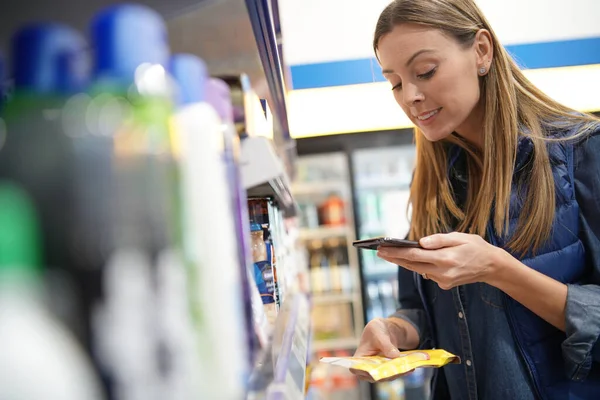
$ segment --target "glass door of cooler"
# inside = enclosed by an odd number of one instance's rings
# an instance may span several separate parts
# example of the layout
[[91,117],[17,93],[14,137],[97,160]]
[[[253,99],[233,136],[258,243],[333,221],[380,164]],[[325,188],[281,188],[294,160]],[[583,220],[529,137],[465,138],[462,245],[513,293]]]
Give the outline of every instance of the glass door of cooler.
[[[380,148],[359,149],[352,153],[352,160],[357,238],[364,239],[380,236],[403,238],[408,234],[409,228],[409,188],[415,161],[415,147],[411,145]],[[397,308],[398,288],[397,273],[398,267],[378,258],[375,251],[360,250],[359,254],[363,289],[363,300],[366,322],[378,317],[386,317],[394,313]],[[375,385],[373,389],[374,399],[382,399],[421,400],[427,398],[428,387],[425,371],[419,370],[403,379]]]
[[306,251],[305,258],[309,272],[312,311],[311,315],[312,335],[313,339],[311,343],[312,361],[309,366],[310,384],[310,399],[327,400],[362,400],[367,398],[366,388],[347,370],[318,362],[321,357],[352,355],[357,347],[364,326],[359,266],[356,253],[351,244],[355,236],[348,156],[344,153],[338,152],[298,157],[296,162],[297,174],[292,190],[299,207],[300,227],[300,239]]

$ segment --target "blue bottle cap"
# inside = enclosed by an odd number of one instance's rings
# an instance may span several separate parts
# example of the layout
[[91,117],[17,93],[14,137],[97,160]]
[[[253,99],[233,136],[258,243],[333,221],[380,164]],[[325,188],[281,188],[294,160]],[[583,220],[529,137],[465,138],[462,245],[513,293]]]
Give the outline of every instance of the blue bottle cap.
[[208,72],[205,64],[200,58],[190,54],[177,54],[172,57],[170,63],[170,72],[177,83],[177,99],[179,105],[184,105],[202,102],[206,100],[206,85],[208,78]]
[[85,51],[73,52],[66,51],[58,55],[56,62],[57,62],[57,89],[62,93],[74,93],[84,91],[89,82],[91,65],[88,50]]
[[133,82],[136,69],[143,63],[158,64],[167,67],[169,56],[168,38],[165,23],[161,16],[153,10],[145,6],[134,4],[120,4],[103,9],[94,19],[91,26],[91,34],[95,51],[96,66],[95,70],[96,76],[108,77],[126,83]]
[[88,51],[84,37],[76,31],[64,25],[52,23],[41,23],[24,27],[15,34],[12,41],[12,57],[15,89],[20,90],[30,90],[37,93],[63,93],[80,89],[87,80]]
[[256,223],[251,223],[251,232],[262,231],[262,228],[260,224]]

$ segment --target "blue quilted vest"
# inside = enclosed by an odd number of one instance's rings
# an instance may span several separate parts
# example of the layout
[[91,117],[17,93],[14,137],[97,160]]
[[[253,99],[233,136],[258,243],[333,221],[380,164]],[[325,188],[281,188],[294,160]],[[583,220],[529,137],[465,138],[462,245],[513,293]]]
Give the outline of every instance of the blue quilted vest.
[[[513,335],[527,366],[534,384],[537,397],[550,400],[567,399],[600,399],[600,376],[595,376],[600,372],[593,370],[585,381],[576,375],[567,377],[560,344],[566,339],[565,333],[557,329],[508,296],[503,293],[506,312]],[[548,146],[556,190],[556,211],[550,240],[534,255],[529,254],[522,257],[512,254],[529,267],[563,283],[580,283],[585,271],[585,251],[582,243],[578,237],[579,227],[579,207],[576,200],[574,186],[574,147],[572,143],[558,142]],[[510,225],[508,237],[515,231],[522,208],[523,196],[519,191],[517,183],[520,168],[524,166],[532,155],[533,145],[529,139],[523,138],[520,143],[517,155],[517,164],[510,205]],[[505,249],[507,238],[496,235],[490,222],[488,229],[488,239],[491,244]]]

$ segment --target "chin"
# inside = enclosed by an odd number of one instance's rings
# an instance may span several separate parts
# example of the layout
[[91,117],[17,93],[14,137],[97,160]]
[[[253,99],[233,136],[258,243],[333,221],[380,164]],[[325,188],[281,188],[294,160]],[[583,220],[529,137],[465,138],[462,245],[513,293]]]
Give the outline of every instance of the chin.
[[448,129],[433,129],[429,128],[429,129],[420,127],[419,128],[423,134],[426,139],[431,142],[436,142],[445,139],[451,135],[453,131]]

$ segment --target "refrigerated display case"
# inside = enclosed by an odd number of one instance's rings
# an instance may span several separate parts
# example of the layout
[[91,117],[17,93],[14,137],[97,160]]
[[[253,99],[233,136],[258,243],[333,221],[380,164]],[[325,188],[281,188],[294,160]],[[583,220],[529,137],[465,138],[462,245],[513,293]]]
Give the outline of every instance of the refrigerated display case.
[[[312,177],[319,160],[326,160],[328,167],[347,171],[346,186],[351,193],[347,195],[345,206],[351,212],[346,229],[350,230],[347,237],[361,239],[378,236],[405,238],[409,229],[409,190],[415,159],[412,130],[397,131],[375,132],[303,139],[297,141],[299,174],[305,169],[309,180],[313,178],[320,187],[318,193],[322,196],[334,190],[336,186],[333,182]],[[398,267],[377,258],[375,251],[357,250],[350,246],[349,255],[356,263],[360,288],[362,319],[358,337],[364,325],[374,318],[390,316],[397,309],[398,288]],[[428,374],[422,369],[408,376],[392,382],[368,385],[368,394],[361,398],[381,399],[420,400],[428,398]],[[305,224],[314,223],[315,211],[301,205],[307,201],[324,201],[313,194],[306,199],[293,192],[298,201]],[[313,298],[319,298],[321,279],[318,273],[313,288]],[[333,160],[343,160],[347,164],[339,167]]]
[[355,237],[350,176],[347,157],[343,153],[309,156],[297,159],[297,176],[291,190],[298,204],[301,230],[299,236],[305,247],[307,266],[309,270],[312,309],[311,313],[312,339],[310,347],[313,357],[311,365],[311,383],[313,398],[325,400],[343,398],[348,400],[365,398],[366,390],[351,373],[317,362],[321,357],[335,355],[351,355],[357,347],[364,324],[358,257],[351,244]]
[[[403,238],[408,234],[409,226],[408,212],[409,188],[414,162],[414,145],[404,145],[391,147],[371,149],[360,149],[355,151],[352,158],[354,175],[353,177],[356,203],[356,215],[357,237],[363,239],[380,236]],[[365,307],[366,323],[374,318],[388,316],[396,311],[397,286],[397,267],[377,257],[375,251],[360,251],[362,283],[366,286]]]
[[[352,155],[357,237],[361,239],[379,236],[406,238],[410,228],[409,211],[410,184],[415,161],[415,145],[406,144],[381,148],[355,150]],[[375,251],[360,251],[361,276],[364,289],[365,322],[369,322],[372,318],[386,317],[394,313],[398,306],[398,267],[378,258]],[[427,380],[430,375],[421,369],[406,377],[402,381],[403,398],[410,400],[425,399],[427,395]],[[389,399],[396,389],[393,384],[386,383],[375,385],[374,391],[377,399]]]

